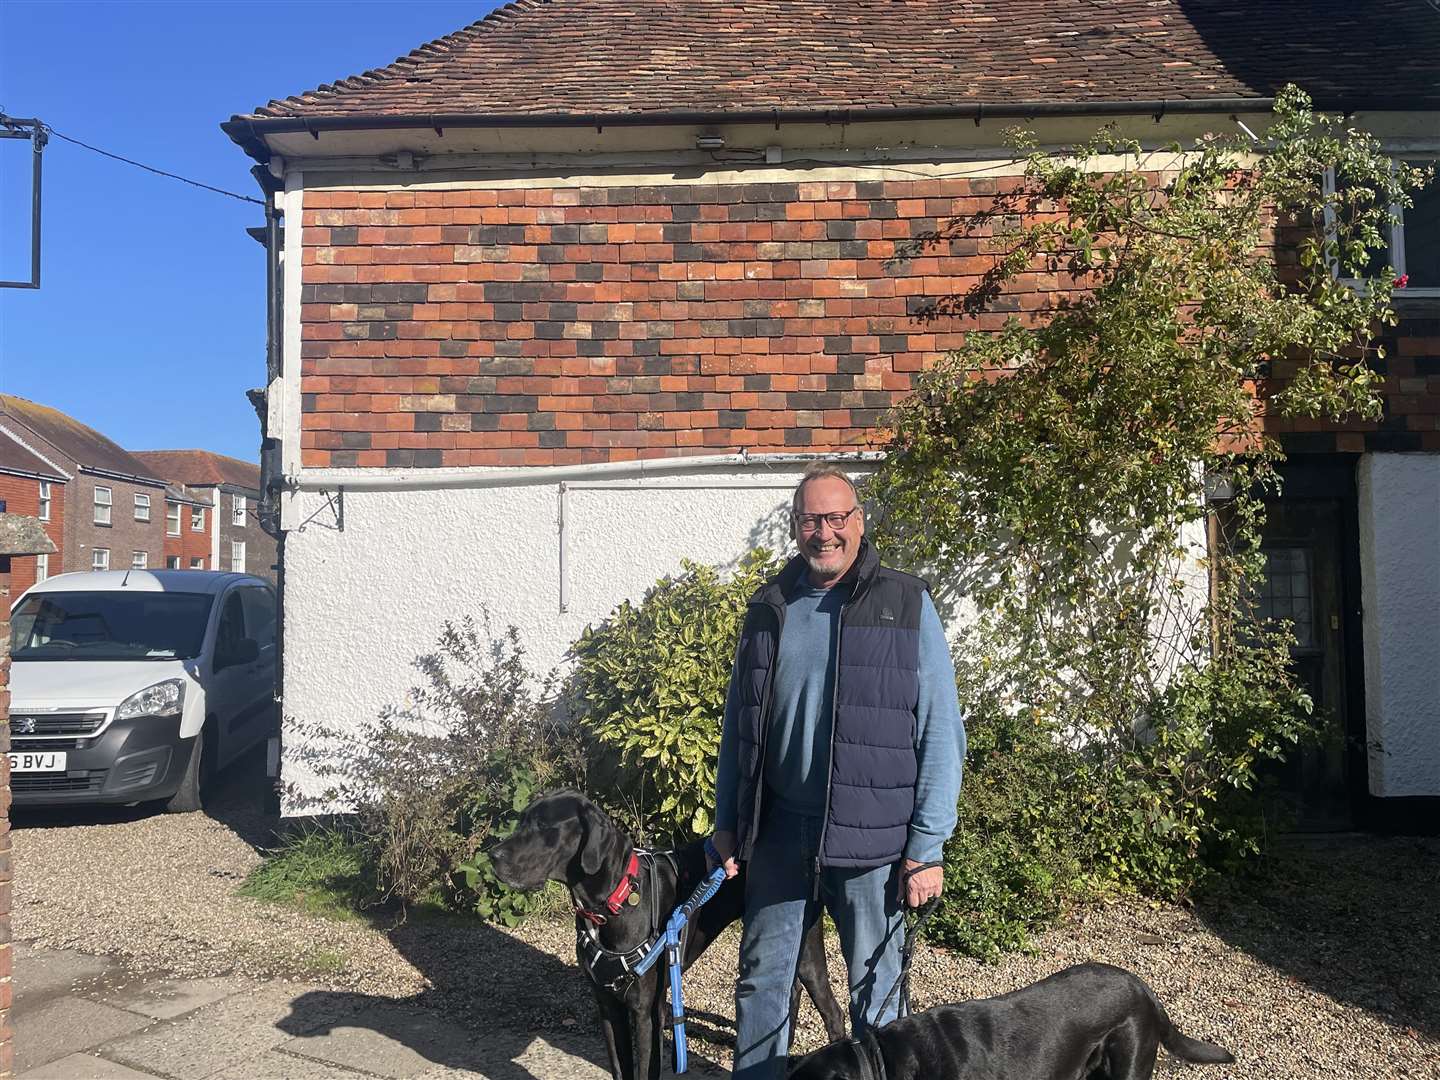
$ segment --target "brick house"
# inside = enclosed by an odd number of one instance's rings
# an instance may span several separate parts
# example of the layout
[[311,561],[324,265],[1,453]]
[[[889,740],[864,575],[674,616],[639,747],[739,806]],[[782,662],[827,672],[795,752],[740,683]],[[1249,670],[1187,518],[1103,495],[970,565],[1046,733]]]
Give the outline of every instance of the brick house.
[[[401,699],[412,679],[406,663],[433,641],[440,621],[486,605],[519,628],[538,666],[556,664],[581,629],[688,558],[722,563],[756,542],[783,543],[783,500],[808,457],[874,450],[877,423],[925,367],[971,334],[1053,307],[1068,283],[1030,273],[987,314],[920,320],[927,299],[965,291],[992,263],[973,239],[897,261],[903,247],[954,217],[975,216],[1018,185],[1021,166],[1002,148],[1005,128],[1025,122],[1046,146],[1064,147],[1109,122],[1155,146],[1265,121],[1278,88],[1295,81],[1323,108],[1350,113],[1408,161],[1440,153],[1440,15],[1431,6],[1383,0],[1360,9],[1332,0],[1251,5],[1142,0],[875,4],[704,0],[682,5],[606,0],[519,0],[384,67],[265,105],[222,126],[264,169],[260,180],[287,227],[270,263],[275,292],[266,408],[267,476],[282,533],[285,715],[341,723]],[[1431,527],[1440,512],[1440,203],[1431,190],[1392,238],[1391,262],[1411,279],[1387,347],[1387,419],[1373,426],[1291,425],[1288,495],[1272,516],[1272,608],[1307,627],[1296,660],[1345,736],[1310,780],[1341,819],[1405,824],[1440,807],[1440,565]],[[335,670],[365,670],[367,679],[335,681]]]
[[0,433],[52,461],[67,475],[60,546],[63,559],[60,566],[51,565],[48,572],[100,569],[155,568],[163,566],[163,545],[161,529],[165,483],[137,459],[101,433],[55,409],[11,395],[0,395]]
[[155,450],[133,452],[151,470],[168,479],[174,492],[191,500],[186,504],[177,499],[175,505],[180,508],[181,526],[179,535],[166,537],[181,559],[181,567],[246,572],[275,581],[275,541],[259,527],[260,470],[257,465],[206,450]]
[[165,521],[164,550],[165,566],[169,569],[212,569],[210,532],[212,527],[213,507],[210,501],[178,485],[167,485],[165,499],[166,516]]
[[62,571],[64,560],[65,491],[69,477],[58,464],[4,429],[0,427],[0,502],[5,512],[36,518],[55,547],[55,553],[12,557],[9,583],[12,599],[37,582]]

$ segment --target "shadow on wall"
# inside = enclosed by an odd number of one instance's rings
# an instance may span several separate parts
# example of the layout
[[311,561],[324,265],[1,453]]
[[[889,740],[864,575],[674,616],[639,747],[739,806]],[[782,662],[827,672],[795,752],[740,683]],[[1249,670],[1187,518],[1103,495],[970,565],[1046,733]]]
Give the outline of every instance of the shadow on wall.
[[[474,1072],[494,1080],[554,1080],[558,1077],[598,1078],[610,1075],[590,985],[578,968],[477,921],[434,916],[388,929],[389,941],[431,983],[431,989],[405,1000],[341,991],[313,991],[296,998],[279,1029],[298,1037],[321,1038],[339,1027],[371,1030],[394,1041],[424,1060],[411,1063],[416,1073],[429,1071],[429,1064]],[[713,1061],[696,1054],[692,1043],[691,1068],[701,1075],[716,1067]]]
[[1435,920],[1434,901],[1440,886],[1440,840],[1346,835],[1282,840],[1256,880],[1237,880],[1196,904],[1196,915],[1228,943],[1342,1003],[1370,1011],[1429,1037],[1440,1035],[1440,931]]

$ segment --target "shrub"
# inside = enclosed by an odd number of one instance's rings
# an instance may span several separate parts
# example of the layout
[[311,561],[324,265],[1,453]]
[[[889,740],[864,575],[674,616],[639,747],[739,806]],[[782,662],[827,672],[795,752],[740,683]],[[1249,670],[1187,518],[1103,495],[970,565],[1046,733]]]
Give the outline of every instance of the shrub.
[[445,623],[434,650],[413,662],[425,679],[403,706],[389,708],[351,733],[300,725],[300,757],[327,786],[320,794],[296,799],[323,809],[346,808],[354,811],[353,832],[382,895],[407,904],[429,898],[512,925],[544,899],[511,891],[495,877],[481,846],[509,834],[534,791],[582,781],[583,755],[579,734],[552,709],[549,681],[538,682],[527,669],[516,628],[494,636],[486,612],[479,625],[471,618]]
[[570,651],[576,663],[568,697],[577,720],[616,759],[618,767],[607,797],[616,813],[636,835],[653,843],[679,842],[711,831],[716,762],[734,649],[747,600],[782,565],[773,554],[761,550],[748,556],[727,580],[716,569],[686,562],[680,574],[664,578],[649,590],[639,605],[623,602],[604,622],[586,629]]

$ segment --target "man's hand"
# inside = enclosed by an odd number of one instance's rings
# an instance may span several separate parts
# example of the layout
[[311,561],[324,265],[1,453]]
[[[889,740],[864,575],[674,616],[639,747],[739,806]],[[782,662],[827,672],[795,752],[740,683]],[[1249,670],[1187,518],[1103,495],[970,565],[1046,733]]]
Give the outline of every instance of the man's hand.
[[943,890],[943,867],[935,866],[911,873],[911,871],[926,864],[908,859],[903,860],[901,882],[901,898],[909,908],[918,908],[931,899],[940,896]]
[[723,865],[727,879],[735,877],[738,873],[738,864],[734,856],[736,845],[736,838],[734,832],[716,831],[712,836],[706,850],[707,872],[712,871],[718,865]]

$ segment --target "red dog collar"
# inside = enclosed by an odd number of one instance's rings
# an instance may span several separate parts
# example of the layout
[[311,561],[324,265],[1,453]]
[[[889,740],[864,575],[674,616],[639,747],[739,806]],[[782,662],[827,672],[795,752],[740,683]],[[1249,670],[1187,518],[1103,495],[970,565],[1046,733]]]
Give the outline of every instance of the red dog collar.
[[[612,915],[618,915],[622,907],[638,887],[639,867],[638,855],[633,848],[620,882],[605,900],[605,906]],[[595,925],[603,925],[607,920],[605,916],[590,911],[576,902],[574,908],[577,915],[586,919]]]

